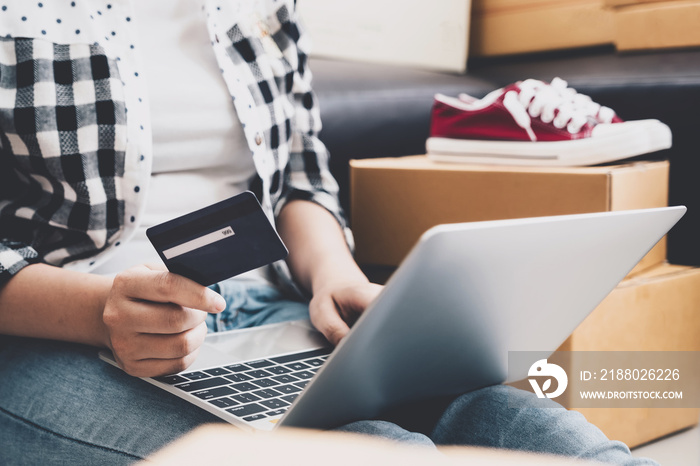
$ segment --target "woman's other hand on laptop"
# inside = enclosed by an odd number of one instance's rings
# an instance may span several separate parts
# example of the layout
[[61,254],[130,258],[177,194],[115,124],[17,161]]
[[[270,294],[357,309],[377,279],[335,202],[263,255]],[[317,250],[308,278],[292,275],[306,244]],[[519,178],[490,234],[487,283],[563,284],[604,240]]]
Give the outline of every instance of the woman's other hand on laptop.
[[207,313],[219,313],[227,306],[222,296],[191,280],[169,272],[160,266],[140,265],[127,270],[116,276],[103,312],[103,318],[108,334],[108,344],[121,368],[133,376],[148,377],[180,372],[193,363],[207,332],[205,321]]
[[355,261],[346,242],[344,233],[337,220],[323,207],[319,204],[302,200],[293,200],[284,207],[278,217],[278,230],[289,251],[287,262],[298,284],[303,288],[311,292],[312,298],[309,305],[310,317],[313,324],[333,345],[337,344],[348,332],[350,327],[382,289],[380,285],[370,283]]
[[337,345],[344,336],[348,333],[350,328],[383,288],[381,285],[365,282],[341,282],[337,283],[330,283],[315,293],[309,305],[310,317],[313,324],[333,345]]

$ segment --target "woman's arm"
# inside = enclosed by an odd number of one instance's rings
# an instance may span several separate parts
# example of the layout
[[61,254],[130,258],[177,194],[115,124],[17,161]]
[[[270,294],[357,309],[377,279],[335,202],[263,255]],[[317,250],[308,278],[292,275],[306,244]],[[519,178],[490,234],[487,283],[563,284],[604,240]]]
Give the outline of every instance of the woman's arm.
[[346,241],[351,237],[338,198],[338,186],[329,169],[329,156],[325,146],[318,136],[321,129],[320,111],[311,86],[312,77],[308,67],[308,40],[299,26],[296,12],[283,24],[282,29],[296,46],[284,48],[290,63],[296,63],[291,89],[295,108],[288,166],[283,171],[283,186],[281,195],[274,206],[278,230],[290,251],[288,264],[297,283],[311,292],[310,313],[313,324],[334,344],[338,343],[360,314],[378,293],[381,287],[370,283],[354,261]]
[[114,279],[62,269],[44,264],[33,264],[23,268],[0,289],[0,334],[69,341],[110,348],[122,368],[133,376],[152,376],[178,372],[184,369],[194,361],[207,331],[204,321],[208,312],[222,312],[226,304],[221,296],[209,289],[181,276],[146,266],[138,266],[118,274]]
[[288,264],[297,282],[311,292],[313,296],[310,305],[310,314],[313,325],[332,343],[337,344],[347,333],[350,327],[383,287],[375,284],[371,284],[356,264],[346,244],[342,229],[334,217],[324,208],[312,202],[296,200],[285,205],[278,218],[278,230],[289,250]]
[[70,341],[98,346],[107,346],[107,331],[102,319],[102,313],[112,285],[112,278],[75,272],[44,264],[31,264],[21,270],[0,289],[0,333],[10,335]]

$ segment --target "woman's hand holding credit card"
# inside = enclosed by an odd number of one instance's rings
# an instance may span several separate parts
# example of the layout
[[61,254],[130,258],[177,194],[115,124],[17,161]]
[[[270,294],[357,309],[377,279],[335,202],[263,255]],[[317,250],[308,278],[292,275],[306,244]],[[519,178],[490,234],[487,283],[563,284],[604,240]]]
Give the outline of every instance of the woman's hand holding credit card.
[[146,233],[169,271],[159,265],[142,265],[123,271],[115,277],[104,307],[102,317],[107,335],[105,339],[119,365],[129,374],[141,377],[149,377],[180,372],[193,363],[207,332],[205,320],[208,313],[219,313],[227,307],[224,299],[206,286],[287,257],[287,250],[253,194],[246,192],[239,195],[151,228]]

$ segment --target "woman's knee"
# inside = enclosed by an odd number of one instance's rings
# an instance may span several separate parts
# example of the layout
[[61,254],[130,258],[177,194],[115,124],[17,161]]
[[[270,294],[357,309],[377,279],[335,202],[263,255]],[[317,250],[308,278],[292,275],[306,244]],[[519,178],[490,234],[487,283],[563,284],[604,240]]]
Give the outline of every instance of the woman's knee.
[[422,434],[408,431],[391,422],[375,420],[369,421],[359,421],[351,423],[335,429],[335,431],[352,433],[376,437],[394,441],[405,444],[434,447],[433,442],[426,436]]

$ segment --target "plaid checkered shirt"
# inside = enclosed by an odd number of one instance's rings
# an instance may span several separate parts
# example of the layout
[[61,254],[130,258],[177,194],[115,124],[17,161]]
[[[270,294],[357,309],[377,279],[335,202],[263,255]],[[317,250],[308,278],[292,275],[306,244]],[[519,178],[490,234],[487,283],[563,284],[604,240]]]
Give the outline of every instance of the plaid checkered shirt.
[[[131,0],[82,1],[50,0],[43,2],[4,1],[0,9],[0,285],[26,266],[39,261],[87,273],[105,260],[133,233],[139,222],[151,172],[151,144],[148,101],[139,64],[138,45],[132,19]],[[200,0],[206,18],[212,46],[238,114],[254,115],[242,124],[259,175],[252,186],[271,221],[291,199],[314,201],[331,212],[343,227],[350,247],[353,241],[337,199],[338,186],[328,170],[328,151],[318,138],[320,116],[307,67],[308,40],[299,29],[293,0],[219,1]],[[294,287],[285,262],[274,264],[282,283]]]

